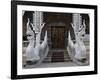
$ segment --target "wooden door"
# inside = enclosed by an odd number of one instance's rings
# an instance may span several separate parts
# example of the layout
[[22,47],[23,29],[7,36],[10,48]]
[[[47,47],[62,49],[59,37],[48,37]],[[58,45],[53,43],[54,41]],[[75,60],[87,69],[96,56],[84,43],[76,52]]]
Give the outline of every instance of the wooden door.
[[52,26],[51,29],[51,48],[54,49],[64,49],[65,47],[65,28],[62,26]]

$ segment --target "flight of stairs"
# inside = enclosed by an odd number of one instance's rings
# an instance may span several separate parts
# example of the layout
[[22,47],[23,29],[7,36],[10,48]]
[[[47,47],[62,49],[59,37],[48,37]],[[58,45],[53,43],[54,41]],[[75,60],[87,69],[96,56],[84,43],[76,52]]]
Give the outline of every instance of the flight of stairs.
[[[69,56],[67,50],[50,50],[47,56],[44,60],[43,63],[52,63],[52,56],[53,52],[58,52],[56,51],[60,52],[60,51],[64,52],[64,62],[72,62],[72,60]],[[90,51],[89,42],[87,41],[84,42],[86,48],[88,59],[89,60]],[[57,58],[57,55],[56,58],[60,60],[62,57],[59,57],[59,54]]]
[[55,58],[53,61],[52,58],[56,51],[56,55],[57,53],[57,51],[59,55],[59,51],[60,52],[62,51],[57,50],[54,51],[50,50],[47,56],[44,60],[43,63],[47,63],[58,62],[67,62],[72,61],[69,56],[66,50],[63,50],[62,53],[64,54],[61,56],[57,55],[53,58]]
[[[68,62],[72,63],[73,62],[71,58],[69,56],[67,50],[50,50],[47,56],[44,60],[43,63],[52,63],[52,56],[53,52],[58,52],[56,51],[60,52],[64,52],[64,62]],[[24,42],[23,47],[24,45],[23,50],[23,64],[26,64],[25,60],[26,58],[25,52],[28,42],[26,42],[28,41]],[[84,44],[85,42],[85,46],[87,50],[87,55],[89,60],[90,50],[89,42],[85,41]],[[59,57],[59,55],[58,58],[56,56],[57,60],[59,58],[59,59],[63,57]]]

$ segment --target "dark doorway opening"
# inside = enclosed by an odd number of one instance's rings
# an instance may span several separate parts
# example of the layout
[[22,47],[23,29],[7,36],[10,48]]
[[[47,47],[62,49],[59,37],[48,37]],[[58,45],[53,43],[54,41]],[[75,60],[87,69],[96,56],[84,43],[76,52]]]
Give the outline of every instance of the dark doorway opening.
[[51,49],[65,49],[65,27],[63,26],[51,26],[48,28],[48,32],[49,36],[48,37],[50,45],[49,43],[49,45]]
[[72,22],[72,13],[68,13],[54,12],[44,12],[43,15],[43,21],[46,23],[44,31],[47,30],[48,34],[48,40],[49,48],[51,49],[60,50],[61,49],[62,50],[66,48],[67,44],[68,40],[67,42],[68,34],[69,29],[70,31],[70,25],[71,27],[70,23]]

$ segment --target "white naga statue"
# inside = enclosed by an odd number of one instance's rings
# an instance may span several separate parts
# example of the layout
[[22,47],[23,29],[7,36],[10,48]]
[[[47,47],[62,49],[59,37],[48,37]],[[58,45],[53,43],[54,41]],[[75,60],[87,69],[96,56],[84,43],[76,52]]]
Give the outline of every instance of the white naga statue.
[[86,53],[87,55],[86,50],[86,48],[83,41],[83,35],[85,35],[85,28],[86,28],[85,24],[85,20],[83,20],[83,24],[78,28],[80,29],[76,29],[76,26],[75,25],[71,23],[72,27],[74,31],[75,37],[75,42],[73,42],[73,40],[71,38],[70,32],[69,30],[68,44],[68,50],[70,53],[69,54],[74,61],[79,64],[82,65],[82,63],[86,61],[87,59]]
[[[47,31],[45,33],[44,41],[40,44],[40,37],[39,36],[40,36],[43,27],[43,28],[45,23],[42,24],[42,25],[40,26],[41,27],[40,32],[38,32],[36,35],[35,30],[33,24],[30,22],[30,20],[28,19],[28,22],[27,22],[27,35],[28,35],[28,41],[29,41],[28,47],[26,48],[26,61],[32,61],[32,62],[35,62],[38,61],[39,65],[43,61],[43,58],[45,58],[44,56],[46,56],[47,53],[48,53],[48,50],[47,49],[49,48],[47,46],[48,44],[47,44]],[[43,54],[41,55],[41,54]],[[43,55],[45,55],[43,56]],[[42,57],[41,57],[42,56]],[[40,61],[39,61],[40,60]]]
[[[27,38],[29,42],[28,47],[26,49],[26,57],[27,61],[33,61],[34,60],[35,61],[40,59],[38,55],[39,54],[35,52],[35,45],[34,47],[35,43],[34,45],[35,41],[35,35],[34,37],[35,34],[34,27],[32,23],[30,21],[28,17],[27,28],[27,33],[26,31],[27,35]],[[33,53],[34,53],[34,54],[33,55]]]

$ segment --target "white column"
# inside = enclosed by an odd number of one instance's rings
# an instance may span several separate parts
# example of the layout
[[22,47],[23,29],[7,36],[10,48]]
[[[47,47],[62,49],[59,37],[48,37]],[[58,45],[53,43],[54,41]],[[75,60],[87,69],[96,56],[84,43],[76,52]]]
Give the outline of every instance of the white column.
[[79,13],[74,13],[73,16],[73,22],[75,29],[75,30],[77,33],[82,23],[82,19]]
[[40,32],[41,26],[41,25],[43,22],[43,15],[41,11],[35,11],[33,14],[33,23],[35,26],[35,31],[36,33]]
[[40,39],[41,31],[41,26],[43,22],[43,12],[39,11],[35,11],[33,14],[33,23],[35,26],[35,33],[37,34],[36,37],[36,44],[40,43]]

